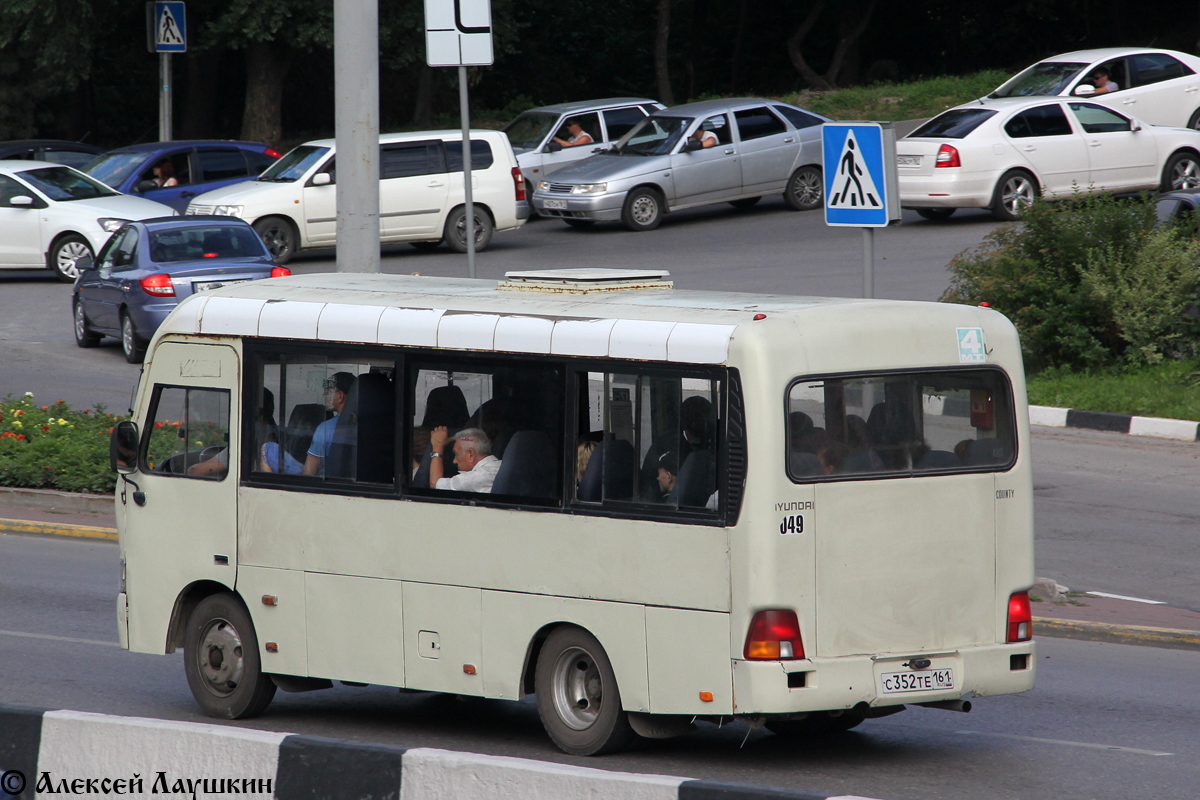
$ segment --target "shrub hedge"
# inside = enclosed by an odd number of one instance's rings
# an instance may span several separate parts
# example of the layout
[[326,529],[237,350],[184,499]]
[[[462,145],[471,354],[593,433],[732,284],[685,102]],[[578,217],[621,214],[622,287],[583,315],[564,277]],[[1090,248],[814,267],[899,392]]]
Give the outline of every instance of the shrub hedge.
[[29,392],[17,400],[10,393],[0,404],[0,485],[52,489],[77,492],[113,493],[117,476],[109,468],[108,456],[110,431],[122,417],[107,413],[102,405],[80,411],[73,410],[61,400],[51,405],[38,404]]

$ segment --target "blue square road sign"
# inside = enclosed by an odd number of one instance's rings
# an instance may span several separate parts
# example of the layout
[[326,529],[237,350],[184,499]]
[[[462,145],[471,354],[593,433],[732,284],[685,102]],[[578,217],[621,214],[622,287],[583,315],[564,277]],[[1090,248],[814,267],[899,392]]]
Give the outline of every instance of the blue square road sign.
[[894,171],[894,147],[878,123],[826,123],[823,127],[824,191],[826,224],[833,226],[886,227],[899,216],[894,177],[889,175],[889,168]]

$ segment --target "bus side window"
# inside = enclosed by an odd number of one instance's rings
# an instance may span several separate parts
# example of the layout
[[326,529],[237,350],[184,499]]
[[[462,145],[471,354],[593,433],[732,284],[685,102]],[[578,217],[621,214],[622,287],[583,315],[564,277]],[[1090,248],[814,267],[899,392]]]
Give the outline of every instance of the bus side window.
[[222,480],[228,474],[229,456],[229,392],[224,390],[162,386],[157,388],[148,426],[147,448],[143,458],[143,470],[184,477]]

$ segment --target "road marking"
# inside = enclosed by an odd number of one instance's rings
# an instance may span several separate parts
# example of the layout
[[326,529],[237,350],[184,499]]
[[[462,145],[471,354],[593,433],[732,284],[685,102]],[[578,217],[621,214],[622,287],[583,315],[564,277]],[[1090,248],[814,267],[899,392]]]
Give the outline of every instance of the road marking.
[[1175,754],[1119,746],[1051,739],[984,731],[956,731],[961,735],[974,735],[987,736],[1039,743],[1061,745],[1065,746],[1121,752],[1159,757],[1164,756],[1171,756]]
[[0,630],[0,635],[66,642],[119,647],[119,642],[94,640],[80,638],[12,631]]
[[1158,605],[1165,605],[1165,602],[1108,593],[1095,591],[1089,591],[1085,593],[1092,596],[1114,599],[1123,600],[1147,604]]

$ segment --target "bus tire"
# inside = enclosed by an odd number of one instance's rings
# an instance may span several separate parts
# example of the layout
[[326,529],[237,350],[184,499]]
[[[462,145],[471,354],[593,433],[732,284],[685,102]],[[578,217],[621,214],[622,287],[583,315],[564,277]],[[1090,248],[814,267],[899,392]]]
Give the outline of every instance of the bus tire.
[[571,755],[595,755],[616,752],[625,748],[636,737],[622,706],[614,672],[603,648],[597,639],[585,630],[571,626],[563,626],[551,633],[539,652],[535,673],[535,687],[538,711],[544,727],[550,737],[561,750]]
[[262,670],[257,640],[251,619],[240,599],[230,592],[211,595],[200,601],[190,616],[184,639],[185,670],[189,686],[198,704],[206,715],[222,719],[241,719],[256,716],[266,709],[275,694],[276,686]]

